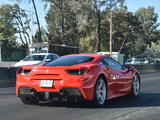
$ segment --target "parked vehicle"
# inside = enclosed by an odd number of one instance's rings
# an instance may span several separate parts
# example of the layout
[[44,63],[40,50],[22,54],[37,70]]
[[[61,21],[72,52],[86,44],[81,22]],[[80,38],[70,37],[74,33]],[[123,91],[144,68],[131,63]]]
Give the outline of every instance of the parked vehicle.
[[138,55],[134,58],[130,59],[128,59],[125,63],[125,65],[129,65],[129,64],[133,65],[142,64],[155,64],[159,63],[159,59],[154,56],[154,55],[146,53]]
[[131,58],[133,59],[128,59],[126,63],[125,61],[125,65],[136,65],[149,64],[149,61],[145,59],[141,59]]
[[50,53],[35,53],[37,54],[32,54],[27,56],[22,60],[15,64],[15,67],[18,67],[28,65],[37,65],[44,64],[46,62],[51,62],[51,61],[56,59],[60,57],[56,54]]
[[51,100],[55,98],[58,99],[64,98],[68,101],[72,100],[76,101],[81,99],[86,100],[93,101],[94,105],[101,106],[106,103],[106,100],[130,94],[133,96],[138,96],[140,89],[140,76],[138,72],[135,68],[131,66],[125,67],[121,66],[118,62],[111,58],[103,55],[93,54],[75,54],[73,55],[69,55],[61,57],[53,61],[40,66],[26,66],[22,67],[17,70],[16,91],[16,96],[20,97],[21,101],[25,104],[35,104],[41,101]]
[[137,60],[141,60],[143,62],[141,63],[148,64],[155,64],[156,62],[156,57],[154,55],[146,53],[138,55],[136,57]]

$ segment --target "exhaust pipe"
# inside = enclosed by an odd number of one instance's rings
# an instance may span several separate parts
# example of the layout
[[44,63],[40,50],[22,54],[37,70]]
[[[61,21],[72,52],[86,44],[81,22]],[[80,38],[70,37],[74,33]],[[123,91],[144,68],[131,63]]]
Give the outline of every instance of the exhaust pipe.
[[68,93],[66,91],[61,89],[60,91],[60,95],[66,95]]
[[44,96],[45,100],[49,100],[50,96],[49,92],[45,92],[45,96],[44,94],[45,98]]
[[64,95],[64,90],[60,90],[60,95]]

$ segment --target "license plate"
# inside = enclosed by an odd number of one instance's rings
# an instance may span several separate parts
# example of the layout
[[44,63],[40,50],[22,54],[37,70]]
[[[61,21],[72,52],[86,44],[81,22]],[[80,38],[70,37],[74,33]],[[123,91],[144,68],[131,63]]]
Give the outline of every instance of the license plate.
[[40,83],[40,87],[52,87],[53,85],[53,80],[41,80]]

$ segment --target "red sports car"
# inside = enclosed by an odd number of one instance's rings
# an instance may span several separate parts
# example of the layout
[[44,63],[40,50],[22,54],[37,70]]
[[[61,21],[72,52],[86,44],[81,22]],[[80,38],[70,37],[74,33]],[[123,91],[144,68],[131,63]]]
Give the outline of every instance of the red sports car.
[[17,70],[16,92],[16,96],[20,97],[23,103],[28,104],[34,104],[40,101],[47,100],[64,97],[68,100],[79,100],[79,98],[92,101],[97,105],[102,106],[106,101],[106,100],[125,95],[130,94],[133,96],[138,96],[140,89],[140,76],[137,70],[133,66],[124,67],[118,63],[118,62],[111,58],[103,55],[91,54],[75,54],[71,55],[63,56],[51,62],[45,64],[41,66],[26,66],[22,67]]

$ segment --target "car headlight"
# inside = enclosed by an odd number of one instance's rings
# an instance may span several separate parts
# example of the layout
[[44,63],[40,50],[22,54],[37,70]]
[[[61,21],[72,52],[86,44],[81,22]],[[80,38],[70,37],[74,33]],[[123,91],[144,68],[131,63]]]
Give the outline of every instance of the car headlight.
[[145,62],[145,64],[148,64],[149,63],[146,59]]

